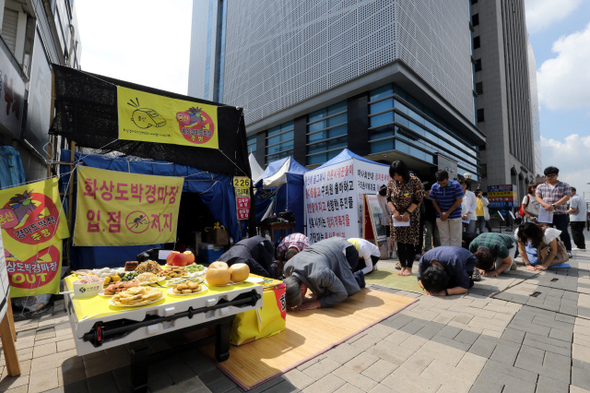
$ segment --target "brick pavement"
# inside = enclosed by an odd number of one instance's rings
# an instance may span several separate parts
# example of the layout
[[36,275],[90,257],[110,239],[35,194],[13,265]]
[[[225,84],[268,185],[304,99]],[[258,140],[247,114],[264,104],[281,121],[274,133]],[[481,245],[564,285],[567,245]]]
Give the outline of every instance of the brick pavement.
[[[441,298],[383,288],[378,289],[417,298],[418,302],[323,354],[256,388],[251,392],[438,392],[585,392],[590,390],[590,278],[590,251],[576,253],[569,270],[552,271],[536,274],[526,271],[519,263],[519,269],[494,279],[484,278],[466,295]],[[57,392],[105,392],[130,391],[130,358],[124,348],[116,348],[81,357],[76,356],[72,334],[62,301],[57,301],[51,314],[39,319],[17,322],[17,347],[22,375],[16,378],[7,377],[4,360],[0,360],[0,392],[18,393]],[[242,392],[240,388],[197,351],[179,349],[175,356],[157,360],[149,367],[149,391],[154,392]],[[166,348],[175,343],[162,342],[153,344],[154,351]],[[394,260],[379,262],[381,269],[393,269]]]

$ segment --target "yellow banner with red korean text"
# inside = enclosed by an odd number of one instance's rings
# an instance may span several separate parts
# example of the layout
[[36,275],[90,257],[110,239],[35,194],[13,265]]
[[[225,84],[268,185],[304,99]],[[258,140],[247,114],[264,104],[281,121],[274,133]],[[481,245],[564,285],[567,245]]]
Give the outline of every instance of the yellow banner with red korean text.
[[31,296],[45,294],[58,293],[61,271],[62,240],[69,237],[69,232],[59,196],[58,179],[54,178],[21,186],[0,190],[0,224],[4,249],[4,253],[9,280],[11,297]]
[[175,99],[124,87],[118,86],[117,90],[118,100],[118,111],[119,139],[180,145],[195,147],[219,149],[218,132],[217,106],[185,100]]
[[176,241],[177,225],[181,194],[184,181],[183,177],[159,176],[127,173],[82,166],[78,168],[77,202],[74,235],[74,246],[110,246],[143,245],[172,242]]

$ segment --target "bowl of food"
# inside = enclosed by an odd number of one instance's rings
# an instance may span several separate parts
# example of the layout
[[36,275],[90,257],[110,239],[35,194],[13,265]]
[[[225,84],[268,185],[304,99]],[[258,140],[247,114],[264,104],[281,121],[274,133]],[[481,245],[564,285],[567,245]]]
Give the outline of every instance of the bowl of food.
[[75,297],[90,297],[95,295],[102,291],[103,289],[105,278],[102,278],[95,275],[87,275],[73,282],[73,292]]

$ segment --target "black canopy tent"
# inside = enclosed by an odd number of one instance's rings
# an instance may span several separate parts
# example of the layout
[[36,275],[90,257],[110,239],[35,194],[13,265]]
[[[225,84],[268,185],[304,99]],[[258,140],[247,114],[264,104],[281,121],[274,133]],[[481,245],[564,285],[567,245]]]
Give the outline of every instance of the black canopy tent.
[[[248,158],[246,134],[242,108],[225,105],[144,86],[53,64],[53,102],[55,113],[49,134],[60,135],[80,146],[97,149],[102,153],[119,152],[125,155],[149,159],[173,162],[211,172],[251,178],[251,171]],[[118,140],[119,131],[117,97],[117,85],[166,97],[217,106],[217,115],[219,138],[219,148],[215,149],[125,140]],[[249,230],[251,236],[255,234],[255,216],[254,203],[251,203]]]

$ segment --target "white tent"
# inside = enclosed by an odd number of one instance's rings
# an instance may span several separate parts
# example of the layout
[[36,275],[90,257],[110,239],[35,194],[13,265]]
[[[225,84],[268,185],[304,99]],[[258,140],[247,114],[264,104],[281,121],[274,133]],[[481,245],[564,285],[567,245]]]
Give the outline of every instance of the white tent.
[[250,153],[248,157],[251,169],[252,176],[252,180],[254,184],[257,183],[257,182],[262,175],[264,171],[264,170],[258,163],[256,159],[252,153]]

